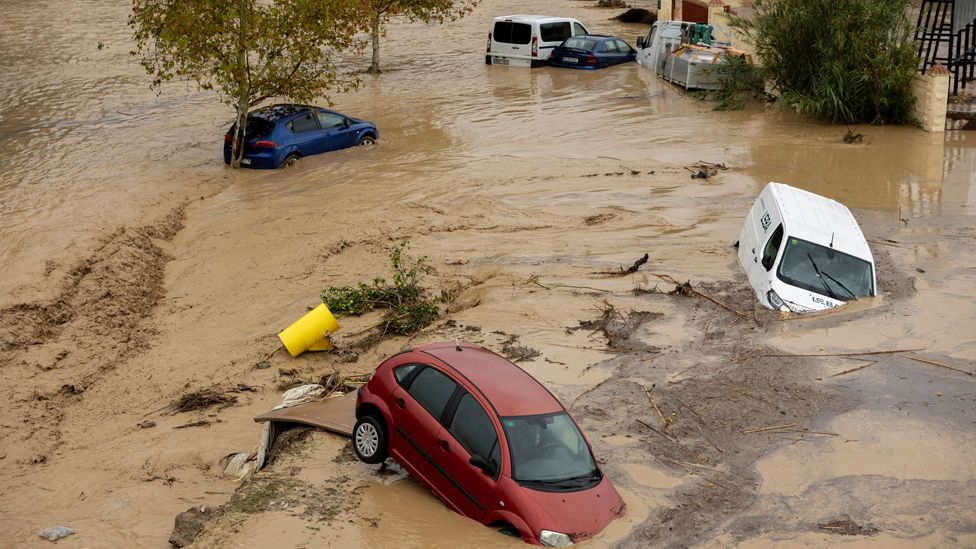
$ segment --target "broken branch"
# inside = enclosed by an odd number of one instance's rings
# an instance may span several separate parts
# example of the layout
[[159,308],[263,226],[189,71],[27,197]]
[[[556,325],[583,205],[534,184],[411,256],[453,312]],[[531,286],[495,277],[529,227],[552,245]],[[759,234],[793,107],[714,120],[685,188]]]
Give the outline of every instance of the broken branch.
[[864,352],[840,353],[810,354],[791,354],[787,353],[781,354],[764,354],[763,357],[842,357],[865,356],[873,355],[894,354],[906,352],[911,352],[922,351],[925,349],[901,349],[897,350],[878,351]]
[[657,434],[663,437],[672,442],[677,442],[677,440],[671,436],[657,429],[643,421],[639,419],[635,419],[636,422],[651,430]]
[[936,362],[916,357],[909,356],[903,355],[898,355],[898,356],[912,360],[948,369],[962,373],[973,377],[973,373],[971,372],[954,367]]
[[843,375],[857,371],[868,367],[872,365],[877,363],[879,361],[871,361],[866,364],[837,373],[830,376],[831,377],[835,377]]
[[750,429],[742,431],[743,435],[744,434],[756,433],[769,431],[786,429],[798,426],[798,423],[789,423],[791,424],[786,424],[766,427],[762,428]]
[[664,425],[664,430],[668,431],[670,427],[670,422],[665,418],[657,405],[651,396],[651,392],[647,387],[642,385],[642,388],[647,398]]

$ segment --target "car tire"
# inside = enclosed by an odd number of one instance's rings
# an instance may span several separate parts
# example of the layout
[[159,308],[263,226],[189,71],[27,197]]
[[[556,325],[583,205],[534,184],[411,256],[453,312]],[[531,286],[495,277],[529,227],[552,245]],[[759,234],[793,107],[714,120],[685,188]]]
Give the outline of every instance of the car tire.
[[521,534],[519,530],[513,526],[509,524],[503,524],[496,530],[498,533],[508,537],[517,538],[522,538]]
[[376,139],[371,135],[363,135],[359,140],[357,144],[359,146],[367,147],[376,144]]
[[282,163],[280,167],[283,168],[290,168],[295,166],[299,161],[301,157],[297,154],[293,153],[287,156]]
[[358,458],[363,462],[370,464],[382,463],[387,457],[388,453],[387,443],[388,437],[382,420],[372,415],[364,415],[356,422],[353,433],[353,448]]

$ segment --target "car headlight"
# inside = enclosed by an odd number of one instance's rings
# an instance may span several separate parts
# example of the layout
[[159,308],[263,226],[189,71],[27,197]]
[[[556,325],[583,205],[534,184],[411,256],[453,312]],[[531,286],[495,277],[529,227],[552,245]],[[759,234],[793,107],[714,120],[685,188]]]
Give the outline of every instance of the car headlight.
[[557,532],[545,530],[541,530],[540,535],[540,540],[544,545],[552,547],[564,547],[573,545],[573,542],[569,535]]
[[771,290],[767,294],[767,299],[770,305],[775,309],[786,312],[791,310],[782,299],[778,295],[775,291]]

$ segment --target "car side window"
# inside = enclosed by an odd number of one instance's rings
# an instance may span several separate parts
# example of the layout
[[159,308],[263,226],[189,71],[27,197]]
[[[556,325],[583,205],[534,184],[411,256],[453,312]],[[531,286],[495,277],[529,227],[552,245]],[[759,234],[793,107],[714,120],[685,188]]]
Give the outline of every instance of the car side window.
[[628,54],[633,51],[631,47],[625,42],[618,40],[616,42],[620,53]]
[[394,376],[397,382],[402,385],[405,385],[405,382],[411,373],[421,365],[415,364],[407,364],[398,367],[393,370]]
[[615,40],[609,40],[604,43],[604,51],[608,53],[618,53],[618,48],[617,44]]
[[572,36],[569,22],[562,22],[558,23],[545,23],[540,25],[541,40],[544,42],[561,42]]
[[584,35],[588,34],[588,32],[580,23],[574,22],[573,25],[574,32],[572,33],[575,35]]
[[444,374],[433,368],[427,366],[417,374],[407,391],[436,419],[440,420],[446,405],[457,387],[456,383]]
[[470,393],[464,393],[458,401],[458,405],[447,429],[472,456],[477,455],[488,461],[498,438],[493,425],[484,409]]
[[777,255],[783,239],[783,225],[779,224],[767,242],[761,262],[766,271],[769,271],[772,267]]
[[288,124],[288,129],[295,133],[300,133],[317,130],[318,126],[315,119],[309,111],[296,118]]
[[323,129],[327,129],[337,127],[341,127],[345,125],[345,117],[338,114],[324,111],[318,111],[317,113],[319,124]]

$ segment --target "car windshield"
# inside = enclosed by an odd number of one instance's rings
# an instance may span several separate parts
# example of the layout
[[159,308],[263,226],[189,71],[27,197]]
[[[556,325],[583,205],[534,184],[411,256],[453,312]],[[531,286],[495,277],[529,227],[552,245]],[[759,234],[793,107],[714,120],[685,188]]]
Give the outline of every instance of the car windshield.
[[516,481],[552,485],[562,485],[567,488],[587,485],[600,478],[600,472],[596,467],[590,451],[574,421],[564,411],[559,413],[517,417],[507,417],[502,420],[511,452],[513,477]]
[[572,49],[577,49],[581,50],[592,51],[596,44],[596,40],[575,37],[566,40],[561,47]]
[[788,241],[787,247],[777,273],[779,278],[786,283],[839,300],[845,301],[859,297],[874,295],[874,285],[872,267],[869,262],[829,248],[800,239],[790,237]]

